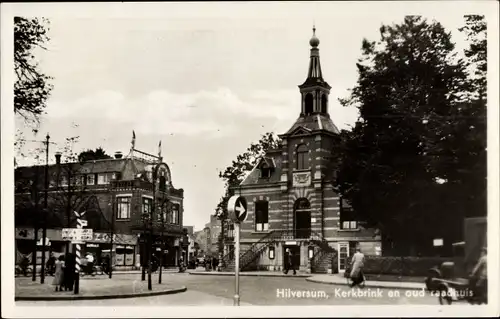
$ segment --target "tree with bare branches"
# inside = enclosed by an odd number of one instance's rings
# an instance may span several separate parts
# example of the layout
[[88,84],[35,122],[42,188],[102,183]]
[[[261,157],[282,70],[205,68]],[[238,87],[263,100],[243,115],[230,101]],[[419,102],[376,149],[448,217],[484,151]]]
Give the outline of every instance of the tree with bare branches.
[[41,49],[46,50],[45,44],[51,39],[47,35],[49,28],[49,20],[44,18],[34,18],[14,17],[14,68],[17,78],[14,87],[14,109],[15,113],[23,117],[28,123],[37,124],[40,116],[46,107],[47,100],[53,87],[50,83],[51,77],[43,73],[40,68],[35,56],[37,50]]

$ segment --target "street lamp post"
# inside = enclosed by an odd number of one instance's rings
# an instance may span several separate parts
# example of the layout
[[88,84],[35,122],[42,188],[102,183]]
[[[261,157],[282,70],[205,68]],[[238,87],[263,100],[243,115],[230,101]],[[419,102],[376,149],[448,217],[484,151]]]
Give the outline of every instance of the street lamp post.
[[[45,283],[44,282],[45,276],[45,259],[47,228],[47,221],[48,199],[48,189],[49,185],[48,178],[48,168],[49,146],[49,141],[50,137],[47,132],[46,139],[46,153],[45,174],[44,189],[45,187],[44,198],[43,220],[42,243],[42,250],[41,273],[41,284]],[[32,270],[35,272],[37,269]]]
[[113,243],[114,231],[115,211],[115,207],[117,204],[115,195],[112,195],[112,207],[111,226],[110,246],[110,253],[109,266],[108,264],[109,270],[109,276],[110,280],[112,278],[113,264]]
[[38,166],[36,166],[36,171],[33,182],[32,186],[32,190],[34,198],[35,209],[34,228],[34,246],[32,254],[32,266],[33,270],[32,275],[32,281],[36,281],[37,254],[38,248],[38,242],[39,220],[39,194],[38,190],[39,184],[39,178],[38,180],[39,175]]
[[[152,290],[152,280],[151,276],[152,268],[152,261],[153,239],[153,216],[155,215],[156,207],[156,184],[157,172],[159,165],[157,164],[153,169],[152,175],[152,179],[153,197],[151,208],[151,212],[149,218],[149,224],[150,228],[149,239],[150,245],[149,243],[148,264],[148,290]],[[161,268],[160,269],[160,277],[161,275]],[[159,266],[161,267],[161,262]]]

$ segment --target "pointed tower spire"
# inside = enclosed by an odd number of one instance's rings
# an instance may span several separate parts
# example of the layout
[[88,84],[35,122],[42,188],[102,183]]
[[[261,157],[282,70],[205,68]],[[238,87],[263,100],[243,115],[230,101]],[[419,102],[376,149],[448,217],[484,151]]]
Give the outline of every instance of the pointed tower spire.
[[313,34],[309,42],[311,47],[310,52],[310,58],[307,78],[303,84],[299,86],[302,96],[301,116],[308,116],[313,114],[328,114],[328,96],[331,88],[323,78],[321,67],[318,47],[320,43],[320,41],[316,35],[316,28],[313,24]]
[[317,47],[319,46],[320,42],[315,33],[316,29],[314,25],[313,28],[313,35],[309,42],[312,48],[311,49],[309,69],[308,74],[308,78],[306,81],[307,83],[307,80],[318,80],[323,81],[319,55],[319,50]]

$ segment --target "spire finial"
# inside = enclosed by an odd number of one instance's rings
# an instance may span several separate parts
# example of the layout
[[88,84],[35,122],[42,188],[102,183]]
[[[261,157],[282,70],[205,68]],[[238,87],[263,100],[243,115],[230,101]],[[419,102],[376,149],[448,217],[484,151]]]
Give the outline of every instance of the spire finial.
[[316,28],[314,23],[313,25],[313,33],[312,37],[309,42],[312,47],[315,48],[319,45],[319,40],[316,36],[315,34]]

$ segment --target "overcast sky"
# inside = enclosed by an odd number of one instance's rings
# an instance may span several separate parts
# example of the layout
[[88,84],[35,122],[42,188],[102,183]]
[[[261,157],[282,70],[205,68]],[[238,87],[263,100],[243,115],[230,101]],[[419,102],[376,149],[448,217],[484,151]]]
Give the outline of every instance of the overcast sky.
[[[356,109],[342,108],[336,98],[346,97],[357,80],[356,65],[363,38],[378,40],[380,25],[403,21],[405,14],[421,14],[439,21],[452,32],[459,49],[463,48],[463,39],[456,31],[463,23],[463,14],[469,12],[466,4],[448,3],[437,8],[428,3],[329,3],[214,3],[112,4],[31,5],[19,6],[20,14],[48,17],[51,21],[47,51],[39,53],[40,68],[53,78],[54,89],[48,103],[47,113],[42,119],[40,139],[49,131],[53,141],[61,143],[65,137],[80,135],[80,142],[74,146],[76,151],[101,146],[111,155],[118,150],[127,154],[134,129],[136,133],[136,149],[156,154],[158,142],[162,140],[162,156],[171,169],[174,187],[185,189],[184,209],[184,225],[194,225],[198,231],[207,222],[223,192],[223,184],[217,175],[264,132],[284,133],[299,115],[300,96],[297,86],[305,80],[309,61],[309,40],[312,34],[312,24],[316,24],[323,75],[331,86],[330,115],[338,128],[346,128],[357,119]],[[22,122],[16,121],[16,127],[22,129]],[[78,128],[72,128],[72,123],[78,124]]]

